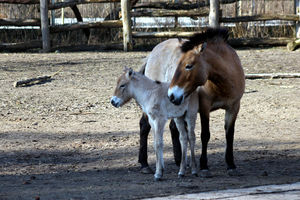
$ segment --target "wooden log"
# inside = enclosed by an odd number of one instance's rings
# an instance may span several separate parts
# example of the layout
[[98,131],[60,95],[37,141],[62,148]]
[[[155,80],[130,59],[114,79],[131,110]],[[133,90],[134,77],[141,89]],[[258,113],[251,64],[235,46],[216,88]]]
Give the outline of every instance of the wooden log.
[[130,9],[131,11],[130,2],[129,0],[121,0],[121,11],[122,15],[123,29],[123,37],[124,51],[128,51],[132,50],[133,47],[132,38],[131,22]]
[[46,0],[40,0],[40,6],[41,24],[42,39],[43,43],[43,52],[49,52],[50,48],[50,38],[48,16],[48,1]]
[[4,3],[15,4],[38,4],[41,2],[38,0],[0,0],[0,3]]
[[289,51],[293,51],[297,49],[299,46],[300,48],[300,39],[295,39],[297,40],[294,40],[290,42],[287,44],[287,48]]
[[131,16],[134,17],[189,17],[200,16],[198,17],[204,16],[208,16],[209,14],[209,9],[207,8],[203,8],[205,9],[197,10],[164,10],[137,10],[131,13]]
[[44,76],[40,77],[34,78],[18,81],[14,83],[14,87],[20,87],[31,86],[36,84],[40,84],[51,81],[51,76]]
[[[154,8],[163,9],[182,10],[187,10],[210,6],[210,2],[208,1],[200,1],[202,2],[192,3],[182,3],[164,2],[153,2],[141,3],[134,6],[133,8]],[[220,4],[229,4],[234,3],[237,1],[235,0],[219,0],[220,2]]]
[[219,27],[219,9],[220,7],[219,0],[210,0],[210,4],[209,19],[209,26],[215,28]]
[[53,78],[56,75],[61,71],[62,71],[63,68],[60,69],[60,70],[56,72],[49,76],[43,76],[27,79],[15,82],[14,85],[14,87],[23,87],[30,86],[38,84],[42,84],[48,82],[50,82]]
[[49,5],[49,10],[59,9],[68,7],[72,7],[72,6],[81,4],[96,3],[105,3],[116,2],[120,2],[120,0],[74,0],[74,1],[58,2],[52,5]]
[[220,18],[220,22],[225,23],[233,23],[242,22],[259,21],[277,20],[298,21],[300,21],[299,16],[291,14],[292,15],[264,15],[246,16],[236,17],[232,18],[228,17],[224,18]]
[[133,37],[138,38],[177,38],[175,37],[187,38],[193,36],[195,33],[199,33],[197,32],[182,32],[170,31],[168,32],[133,32],[132,35]]
[[0,26],[40,26],[41,24],[41,23],[40,19],[14,19],[2,18],[4,19],[0,19]]
[[38,48],[42,48],[42,41],[40,40],[37,40],[33,41],[17,43],[1,43],[0,45],[0,49],[3,51],[10,51],[14,52],[19,51],[24,51],[30,49]]
[[[235,47],[247,46],[252,47],[256,47],[259,45],[265,45],[280,46],[284,46],[293,39],[291,38],[237,38],[235,39],[229,39],[228,43],[232,46]],[[175,32],[133,32],[132,35],[135,38],[178,38],[176,37],[187,38],[192,36],[196,33],[200,33],[199,32],[177,32],[173,31]]]
[[58,25],[54,27],[50,27],[50,32],[52,33],[56,33],[66,31],[70,31],[79,29],[96,28],[121,28],[122,26],[122,21],[120,20],[108,20],[110,21],[94,22],[84,22],[73,24]]
[[258,74],[246,74],[245,77],[247,79],[276,79],[293,78],[300,78],[300,73],[262,73]]
[[[83,19],[77,6],[78,5],[73,5],[75,6],[71,6],[71,8],[77,20],[77,22],[83,22]],[[87,39],[88,42],[88,40],[90,35],[90,31],[87,27],[87,29],[83,29],[83,31]]]
[[260,45],[280,46],[284,46],[294,38],[236,38],[234,39],[229,39],[228,43],[232,46],[235,47],[247,46],[250,47],[256,47]]

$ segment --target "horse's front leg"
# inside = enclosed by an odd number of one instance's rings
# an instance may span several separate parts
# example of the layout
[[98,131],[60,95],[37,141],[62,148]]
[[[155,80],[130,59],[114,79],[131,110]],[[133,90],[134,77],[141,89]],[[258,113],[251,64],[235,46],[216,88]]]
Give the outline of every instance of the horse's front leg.
[[[205,109],[201,110],[200,108],[201,126],[201,137],[202,147],[202,151],[200,159],[200,175],[203,177],[211,177],[211,173],[208,171],[207,158],[207,148],[210,137],[209,122],[209,111]],[[199,105],[201,105],[200,103]]]
[[164,166],[163,153],[163,131],[165,124],[167,120],[161,119],[158,119],[154,120],[150,120],[151,126],[154,132],[154,147],[156,155],[156,170],[154,176],[154,180],[157,181],[161,180],[163,175]]
[[234,104],[231,109],[226,110],[225,115],[225,123],[226,141],[226,146],[225,159],[227,166],[228,174],[233,176],[240,175],[239,172],[237,172],[235,163],[234,162],[233,150],[234,132],[235,122],[239,111],[240,103],[239,101],[238,103]]
[[149,166],[148,164],[147,157],[147,147],[148,137],[151,127],[148,121],[148,118],[146,114],[144,112],[141,118],[139,123],[140,127],[140,141],[139,156],[139,160],[138,160],[141,165],[141,173],[148,174],[153,173],[153,172]]
[[182,117],[178,118],[175,118],[174,120],[179,131],[180,135],[180,138],[179,136],[181,146],[182,154],[181,160],[180,169],[178,173],[178,177],[180,178],[184,176],[185,174],[187,162],[187,140],[188,138],[186,129],[185,124],[184,118]]

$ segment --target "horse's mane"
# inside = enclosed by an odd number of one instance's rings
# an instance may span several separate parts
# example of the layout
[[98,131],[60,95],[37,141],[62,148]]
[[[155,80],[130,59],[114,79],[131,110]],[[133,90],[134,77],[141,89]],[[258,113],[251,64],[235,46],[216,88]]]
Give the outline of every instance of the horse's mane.
[[224,42],[228,42],[227,41],[229,34],[227,29],[223,28],[208,28],[207,30],[201,33],[197,33],[190,37],[188,41],[184,42],[181,47],[181,51],[185,53],[202,43],[204,42],[211,41],[218,38],[222,39]]

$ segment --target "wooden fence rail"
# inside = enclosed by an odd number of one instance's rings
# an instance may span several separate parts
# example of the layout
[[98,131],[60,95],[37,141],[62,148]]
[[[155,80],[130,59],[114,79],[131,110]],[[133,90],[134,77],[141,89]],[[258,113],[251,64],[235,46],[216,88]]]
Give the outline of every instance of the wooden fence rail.
[[[257,21],[280,20],[293,21],[296,25],[296,37],[300,37],[300,0],[295,0],[295,14],[283,15],[265,15],[243,16],[233,18],[229,17],[218,17],[220,14],[219,3],[225,4],[236,3],[236,0],[216,0],[204,1],[197,3],[178,3],[158,2],[137,4],[132,6],[131,0],[76,0],[65,2],[60,2],[52,4],[47,0],[0,0],[0,3],[25,4],[36,4],[40,3],[41,20],[37,19],[29,19],[25,20],[17,19],[0,19],[0,26],[41,26],[41,29],[43,37],[43,48],[45,52],[49,51],[50,40],[49,33],[55,33],[79,29],[83,29],[88,36],[89,34],[89,28],[119,28],[123,27],[123,41],[125,51],[131,50],[133,47],[132,37],[137,38],[159,38],[182,37],[191,37],[195,32],[181,32],[177,31],[169,32],[132,32],[131,17],[140,17],[144,16],[153,17],[201,17],[210,15],[210,25],[217,27],[219,23],[233,23]],[[122,20],[114,20],[99,22],[83,23],[82,18],[77,7],[78,4],[97,3],[107,3],[109,2],[121,2],[121,6]],[[59,8],[71,7],[74,12],[79,23],[73,24],[54,26],[49,26],[48,10],[61,9]],[[281,45],[286,44],[293,39],[291,38],[271,38],[267,39],[255,38],[250,39],[234,39],[229,41],[233,46],[242,45],[248,45],[257,46],[258,44]],[[152,10],[140,10],[143,8],[152,8]],[[131,8],[137,8],[133,13]],[[38,43],[40,46],[40,43],[35,42],[35,47]]]

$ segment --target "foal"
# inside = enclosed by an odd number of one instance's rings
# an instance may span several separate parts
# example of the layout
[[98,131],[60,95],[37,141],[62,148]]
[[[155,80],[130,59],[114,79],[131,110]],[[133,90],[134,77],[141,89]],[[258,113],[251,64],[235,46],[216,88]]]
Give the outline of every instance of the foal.
[[154,81],[139,73],[135,72],[131,69],[125,68],[124,73],[118,80],[114,95],[111,99],[112,105],[118,108],[124,105],[133,97],[141,107],[143,111],[147,114],[149,121],[154,133],[154,145],[156,156],[156,169],[154,177],[156,181],[161,180],[163,173],[164,166],[163,157],[163,133],[165,125],[168,119],[173,118],[180,133],[180,139],[182,154],[180,169],[178,175],[180,177],[184,176],[186,168],[187,152],[187,143],[189,140],[191,153],[191,164],[192,174],[197,175],[194,151],[195,141],[195,135],[194,131],[198,108],[198,97],[197,93],[192,93],[180,106],[176,106],[170,102],[167,96],[167,93],[169,85],[168,83],[161,83],[157,81]]

